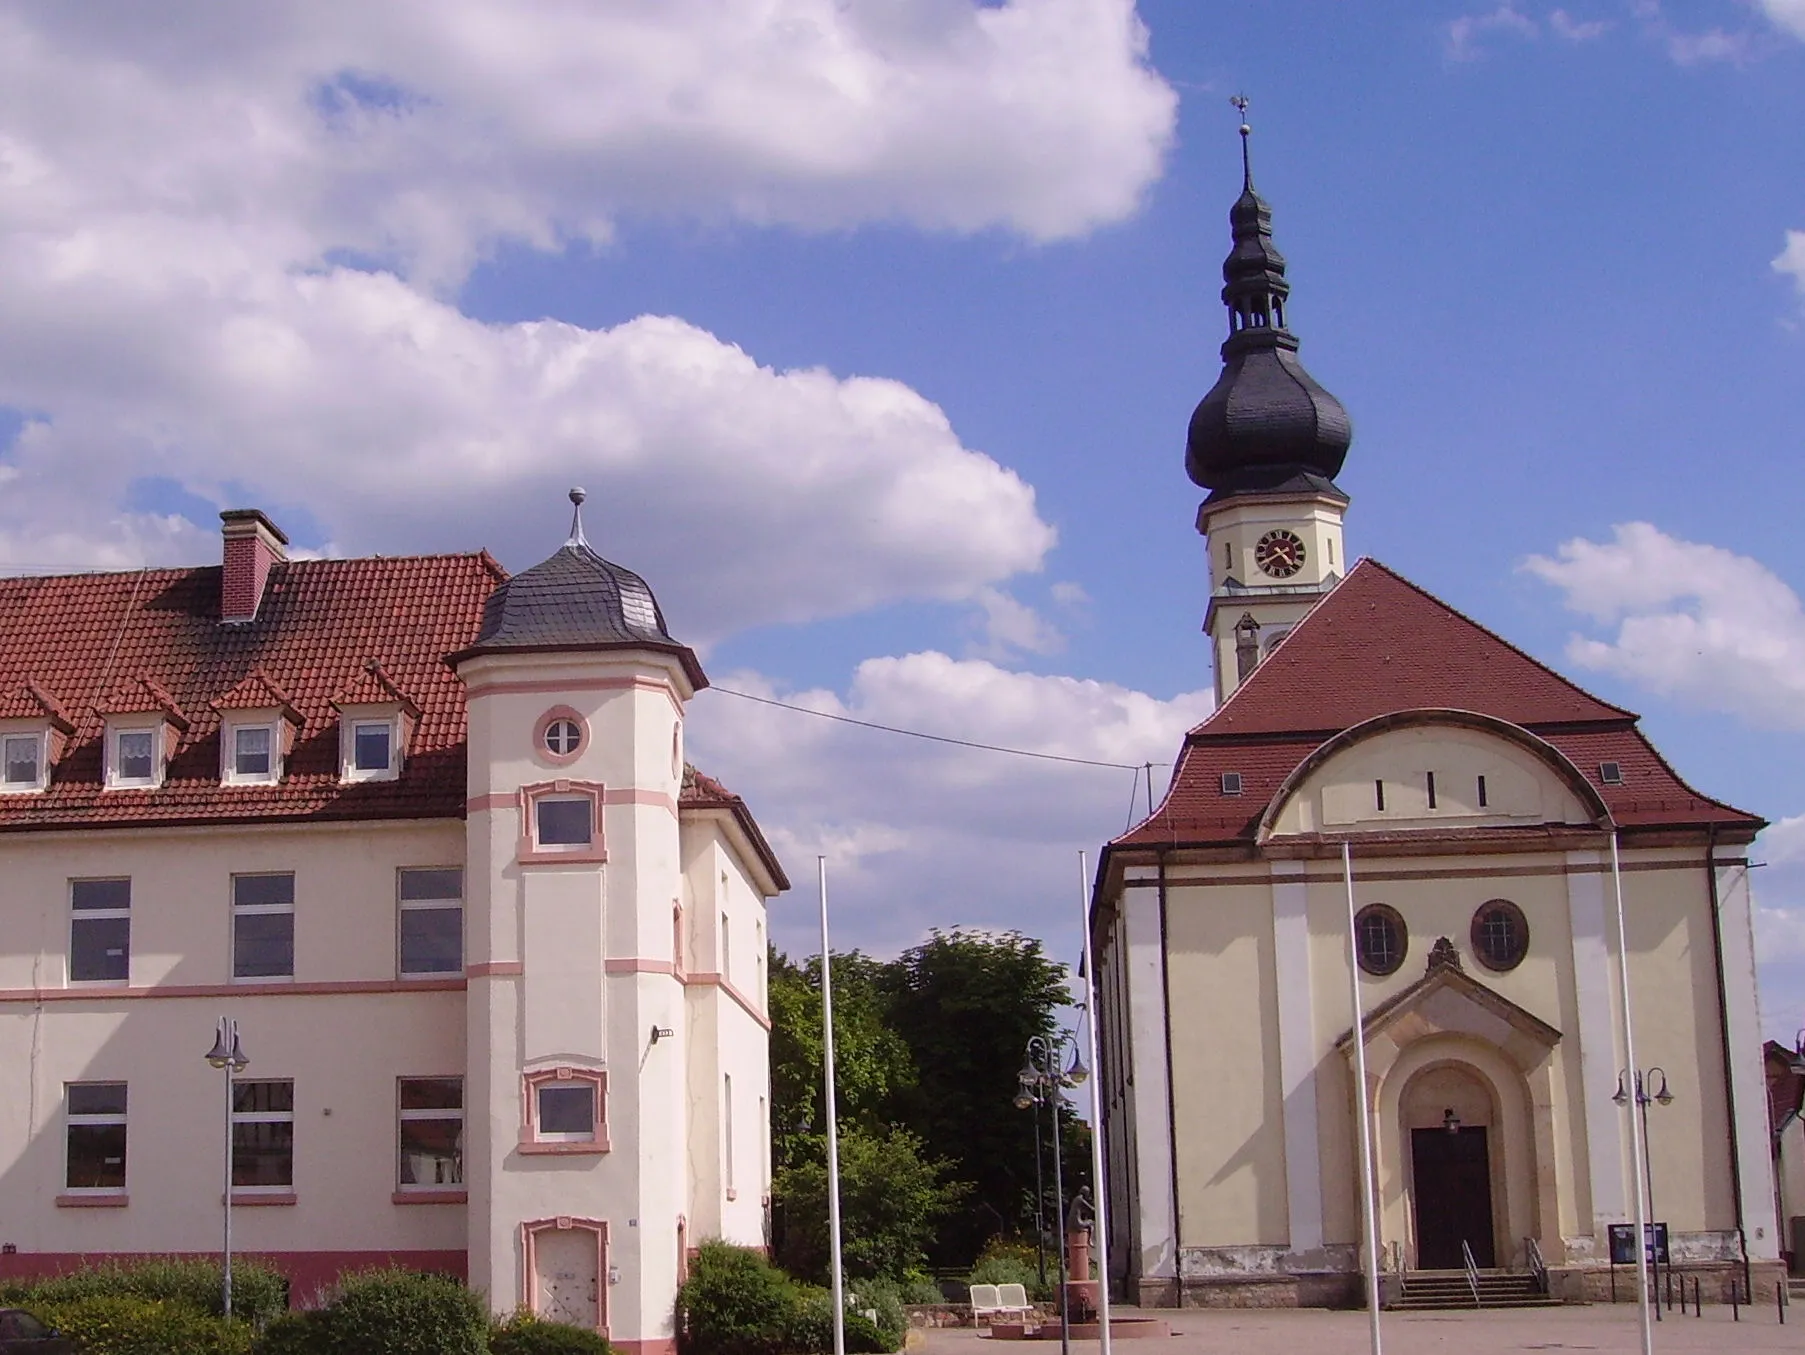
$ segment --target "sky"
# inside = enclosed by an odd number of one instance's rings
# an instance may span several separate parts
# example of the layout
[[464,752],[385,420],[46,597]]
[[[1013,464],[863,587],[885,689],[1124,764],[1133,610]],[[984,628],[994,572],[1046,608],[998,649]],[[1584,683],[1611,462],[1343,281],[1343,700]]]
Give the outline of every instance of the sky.
[[[1147,809],[1187,729],[1209,712],[1205,558],[1182,456],[1187,416],[1219,371],[1220,267],[1240,171],[1233,94],[1249,96],[1255,179],[1273,207],[1305,364],[1351,411],[1349,553],[1379,558],[1614,703],[1628,705],[1692,784],[1773,821],[1754,851],[1765,1026],[1788,1042],[1805,1020],[1805,559],[1797,547],[1805,328],[1805,0],[1511,0],[758,0],[273,0],[256,6],[0,0],[0,572],[216,562],[220,508],[263,507],[308,555],[488,550],[518,570],[563,542],[571,484],[585,486],[588,539],[644,576],[716,685],[691,707],[690,756],[749,800],[799,885],[773,908],[772,937],[793,953],[814,949],[814,857],[829,858],[837,944],[891,955],[941,925],[1023,930],[1074,959],[1083,889],[1078,861]],[[811,718],[731,692],[936,735],[1114,766],[1003,755]]]

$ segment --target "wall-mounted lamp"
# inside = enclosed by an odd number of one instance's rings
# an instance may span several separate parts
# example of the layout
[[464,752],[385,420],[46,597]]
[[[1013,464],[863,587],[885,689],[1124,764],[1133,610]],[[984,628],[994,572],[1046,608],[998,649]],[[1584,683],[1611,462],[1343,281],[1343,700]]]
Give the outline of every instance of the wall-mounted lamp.
[[669,1027],[662,1027],[655,1024],[651,1027],[650,1036],[650,1043],[655,1045],[662,1039],[669,1039],[674,1037],[674,1030]]
[[1445,1131],[1451,1135],[1455,1135],[1459,1133],[1462,1126],[1462,1121],[1452,1108],[1445,1108],[1442,1124]]

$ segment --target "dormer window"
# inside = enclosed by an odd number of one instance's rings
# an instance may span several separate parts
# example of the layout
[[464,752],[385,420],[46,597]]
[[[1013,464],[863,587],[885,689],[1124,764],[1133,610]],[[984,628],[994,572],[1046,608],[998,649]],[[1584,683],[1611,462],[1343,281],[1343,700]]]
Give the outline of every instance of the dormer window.
[[111,789],[156,787],[161,781],[160,735],[162,726],[114,727],[109,724],[107,753],[106,786]]
[[283,691],[261,670],[253,672],[225,695],[212,703],[221,715],[221,781],[226,785],[276,784],[282,780],[285,760],[303,722]]
[[8,734],[0,738],[0,792],[31,792],[43,789],[44,781],[43,735],[34,733]]
[[409,737],[420,714],[419,707],[399,690],[379,664],[368,660],[332,701],[339,713],[340,737],[340,778],[345,782],[391,780],[399,777]]

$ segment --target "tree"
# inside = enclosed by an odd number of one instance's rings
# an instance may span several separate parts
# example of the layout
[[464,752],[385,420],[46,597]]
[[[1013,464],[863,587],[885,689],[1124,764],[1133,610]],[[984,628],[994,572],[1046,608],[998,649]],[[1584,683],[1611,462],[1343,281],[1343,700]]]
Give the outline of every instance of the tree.
[[[773,949],[768,963],[771,1023],[771,1054],[773,1163],[777,1170],[804,1160],[825,1161],[823,1036],[819,956],[798,965]],[[907,1044],[889,1025],[880,980],[886,966],[856,951],[833,956],[833,978],[837,1108],[840,1124],[878,1131],[890,1124],[895,1097],[914,1084],[916,1073]]]
[[[923,1157],[919,1140],[905,1129],[869,1130],[851,1125],[841,1132],[839,1150],[844,1265],[847,1276],[896,1278],[923,1267],[942,1218],[952,1211],[968,1190],[966,1183],[944,1180],[953,1164]],[[777,1174],[774,1189],[784,1208],[784,1229],[777,1251],[779,1263],[793,1275],[821,1284],[828,1280],[830,1249],[826,1162],[811,1158],[792,1163]]]
[[[992,1234],[1018,1231],[1032,1217],[1036,1115],[1013,1107],[1028,1039],[1055,1032],[1055,1013],[1068,1002],[1065,967],[1045,955],[1040,942],[1017,933],[981,933],[957,929],[938,932],[882,969],[890,1025],[910,1050],[917,1073],[913,1085],[900,1090],[894,1102],[901,1122],[919,1137],[927,1154],[956,1161],[958,1176],[973,1183],[971,1206],[943,1224],[930,1254],[937,1265],[969,1265]],[[1066,1179],[1068,1198],[1090,1174],[1079,1154],[1088,1143],[1085,1127],[1069,1109],[1061,1109],[1062,1163],[1078,1169]],[[1045,1175],[1050,1200],[1053,1170],[1048,1156]]]

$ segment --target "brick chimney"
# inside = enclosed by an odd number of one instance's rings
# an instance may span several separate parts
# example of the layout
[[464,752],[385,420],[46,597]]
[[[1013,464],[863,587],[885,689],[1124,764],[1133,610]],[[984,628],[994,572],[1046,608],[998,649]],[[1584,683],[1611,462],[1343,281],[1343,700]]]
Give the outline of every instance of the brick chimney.
[[225,623],[243,623],[255,620],[260,607],[269,573],[274,564],[285,561],[288,538],[261,510],[240,509],[221,512],[224,545],[221,620]]

